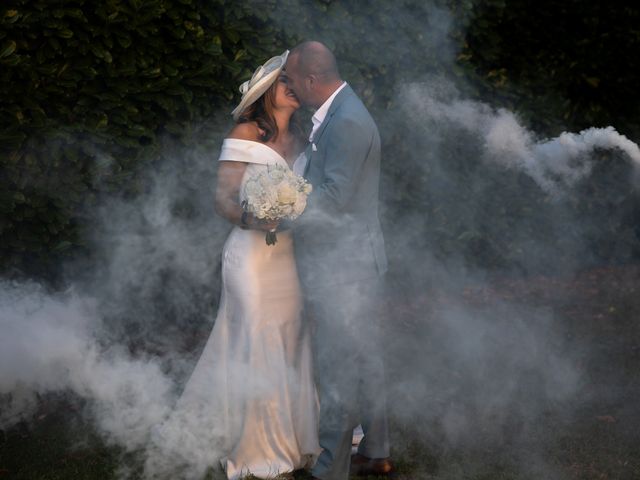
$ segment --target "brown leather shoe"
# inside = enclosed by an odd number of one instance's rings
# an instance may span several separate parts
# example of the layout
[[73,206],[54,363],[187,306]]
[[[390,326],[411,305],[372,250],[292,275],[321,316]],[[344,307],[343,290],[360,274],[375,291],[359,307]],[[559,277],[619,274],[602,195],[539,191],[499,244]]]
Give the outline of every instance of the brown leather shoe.
[[392,462],[390,458],[378,458],[374,459],[366,457],[360,454],[356,454],[351,457],[351,464],[350,475],[355,476],[360,476],[364,477],[369,476],[381,476],[392,477],[396,473]]

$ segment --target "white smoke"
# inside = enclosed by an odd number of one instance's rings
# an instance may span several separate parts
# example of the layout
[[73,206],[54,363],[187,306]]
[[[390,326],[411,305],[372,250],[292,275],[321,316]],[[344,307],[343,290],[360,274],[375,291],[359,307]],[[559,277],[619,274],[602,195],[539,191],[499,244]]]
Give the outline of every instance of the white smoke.
[[596,161],[594,153],[598,150],[620,150],[631,159],[636,168],[640,168],[640,150],[636,144],[610,126],[605,128],[590,128],[578,133],[565,132],[556,138],[548,140],[537,140],[536,135],[521,124],[514,113],[504,109],[495,109],[484,103],[462,99],[451,85],[437,81],[409,84],[401,98],[402,106],[409,112],[418,112],[423,125],[416,126],[427,130],[434,125],[438,126],[437,130],[458,128],[480,139],[482,143],[481,155],[484,160],[522,171],[528,175],[546,192],[553,195],[560,195],[567,188],[571,187],[591,173]]
[[[212,184],[214,164],[210,155],[196,158],[181,181],[175,164],[154,174],[151,189],[135,199],[106,201],[97,217],[95,244],[104,264],[90,275],[82,290],[91,290],[96,295],[80,295],[72,290],[62,294],[50,294],[34,284],[2,283],[0,287],[0,391],[10,402],[1,410],[3,428],[29,416],[39,396],[50,392],[69,392],[88,401],[95,424],[104,437],[131,450],[147,449],[146,470],[153,475],[175,467],[199,475],[217,460],[215,443],[218,429],[210,408],[174,411],[177,390],[176,371],[164,371],[166,357],[145,355],[145,347],[174,348],[191,321],[207,325],[213,311],[193,292],[214,290],[217,255],[229,225],[213,216]],[[494,419],[488,430],[497,430],[508,421],[511,414],[524,414],[532,422],[545,400],[569,398],[578,386],[578,376],[570,360],[548,342],[557,336],[547,321],[537,323],[537,315],[510,324],[512,313],[508,308],[481,316],[461,307],[441,314],[440,348],[429,349],[429,336],[420,335],[432,319],[418,315],[419,331],[389,333],[399,347],[397,358],[405,359],[408,352],[415,353],[402,365],[390,369],[390,411],[404,420],[417,419],[439,423],[451,445],[471,440],[467,429],[478,415]],[[610,131],[579,138],[571,149],[557,140],[557,150],[539,143],[507,111],[494,111],[486,105],[462,101],[447,103],[420,95],[412,102],[435,122],[443,120],[483,136],[485,161],[502,161],[506,166],[524,168],[541,178],[547,178],[550,167],[538,167],[534,160],[542,155],[565,163],[593,146],[620,145],[634,152]],[[196,214],[183,219],[172,213],[179,199],[188,197]],[[519,403],[529,377],[524,372],[538,377],[539,394]],[[144,343],[133,355],[128,351],[127,327],[135,323],[139,328],[133,339]],[[459,285],[462,280],[439,265],[442,284]],[[471,405],[450,407],[464,394],[476,395]],[[187,368],[189,352],[182,355],[174,351],[173,362]],[[448,381],[453,369],[461,382],[476,386],[474,391]],[[413,252],[409,246],[403,258],[424,258],[425,252]],[[433,352],[444,357],[434,362]],[[409,225],[405,238],[413,233]],[[428,430],[417,434],[429,437]]]
[[134,359],[126,351],[116,346],[103,348],[94,334],[100,322],[93,299],[81,298],[72,291],[50,296],[38,285],[1,282],[0,288],[0,393],[7,401],[0,413],[0,427],[6,428],[29,416],[37,404],[38,396],[53,392],[70,392],[90,402],[90,408],[99,428],[107,438],[129,448],[138,448],[145,443],[149,428],[159,422],[166,414],[170,405],[172,383],[154,360],[138,357]]
[[390,349],[393,357],[390,397],[396,416],[409,425],[422,425],[424,437],[438,441],[432,427],[437,424],[446,442],[451,445],[474,445],[476,433],[480,430],[487,441],[502,442],[502,427],[517,417],[523,428],[532,428],[545,406],[573,399],[582,381],[574,351],[566,351],[559,324],[551,312],[513,303],[495,302],[484,307],[475,307],[456,301],[450,305],[439,305],[436,311],[424,313],[414,325],[407,327],[389,326]]
[[[147,189],[135,197],[121,198],[113,196],[101,199],[99,206],[88,212],[85,219],[91,230],[92,263],[75,262],[65,266],[70,286],[66,292],[51,292],[35,282],[0,281],[0,428],[10,428],[23,419],[29,422],[47,394],[56,393],[82,400],[89,419],[104,439],[131,452],[149,450],[148,470],[153,474],[159,473],[153,465],[160,461],[163,468],[184,458],[188,470],[202,472],[214,462],[207,433],[212,420],[196,412],[186,413],[160,436],[156,433],[174,410],[181,384],[187,379],[202,336],[209,333],[217,295],[219,252],[230,225],[213,212],[213,189],[215,182],[215,146],[202,143],[200,151],[165,151],[166,160],[156,163],[154,171],[145,172]],[[120,475],[127,477],[126,468],[121,468]]]
[[[180,166],[158,173],[150,191],[136,199],[109,201],[100,211],[95,243],[105,263],[89,279],[97,298],[70,292],[52,295],[34,284],[0,283],[0,394],[9,399],[0,412],[0,426],[7,427],[32,413],[39,395],[67,390],[89,401],[97,427],[107,438],[132,450],[147,447],[151,433],[152,445],[146,467],[154,473],[171,467],[174,457],[187,464],[191,471],[200,475],[215,459],[212,418],[193,413],[156,429],[174,409],[176,376],[164,371],[161,359],[145,355],[143,347],[134,356],[124,347],[127,325],[137,324],[136,339],[160,348],[174,348],[185,328],[198,321],[206,325],[211,314],[202,298],[214,290],[217,255],[229,225],[212,215],[212,185],[215,156],[214,148],[183,171]],[[423,427],[422,419],[441,426],[445,438],[453,444],[478,441],[468,428],[480,416],[488,431],[498,431],[514,416],[525,416],[532,424],[545,402],[570,400],[581,380],[569,354],[556,341],[560,337],[548,312],[530,312],[518,319],[516,307],[498,308],[480,315],[471,309],[454,307],[438,314],[441,329],[433,334],[433,317],[417,314],[418,332],[390,330],[388,340],[398,360],[407,361],[390,369],[390,410],[404,421]],[[454,142],[449,134],[457,128],[479,138],[478,158],[527,173],[547,193],[558,194],[589,174],[595,164],[595,149],[619,149],[640,166],[639,147],[610,127],[563,134],[552,140],[541,140],[521,124],[513,113],[461,98],[437,82],[409,85],[401,100],[408,114],[397,123],[403,127],[422,129],[435,143]],[[426,221],[421,215],[405,225],[394,225],[393,236],[405,238],[398,256],[424,270],[437,269],[439,282],[454,290],[466,280],[450,272],[451,263],[435,265],[422,261],[433,254],[418,250],[408,241]],[[197,216],[184,221],[172,214],[178,196],[190,199]],[[441,25],[435,45],[447,45],[448,13],[434,15],[434,25]],[[396,57],[411,43],[408,39],[381,53]],[[106,341],[102,332],[114,328],[117,332]],[[467,405],[457,406],[463,396],[471,398]],[[171,318],[165,324],[157,318],[163,314]],[[416,118],[425,122],[416,125],[406,121]],[[424,429],[416,434],[428,437],[432,433]],[[452,49],[442,47],[443,56],[449,56]],[[116,326],[103,322],[105,314]],[[195,190],[186,193],[185,183]],[[387,320],[393,326],[393,314]]]

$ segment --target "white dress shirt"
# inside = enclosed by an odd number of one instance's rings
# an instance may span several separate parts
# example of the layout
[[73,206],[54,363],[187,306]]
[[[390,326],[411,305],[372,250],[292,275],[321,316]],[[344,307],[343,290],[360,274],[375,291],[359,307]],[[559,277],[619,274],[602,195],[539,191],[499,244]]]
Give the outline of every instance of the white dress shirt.
[[337,88],[329,98],[317,109],[312,118],[313,126],[311,133],[309,137],[309,142],[313,142],[314,136],[320,126],[323,122],[333,101],[337,95],[341,90],[347,86],[347,82],[343,82],[341,86]]
[[[313,142],[314,137],[317,131],[325,119],[333,101],[340,91],[347,86],[347,82],[343,82],[333,93],[316,111],[312,117],[313,126],[309,138],[309,142]],[[293,167],[293,172],[301,176],[303,175],[308,159],[303,151],[295,161]]]

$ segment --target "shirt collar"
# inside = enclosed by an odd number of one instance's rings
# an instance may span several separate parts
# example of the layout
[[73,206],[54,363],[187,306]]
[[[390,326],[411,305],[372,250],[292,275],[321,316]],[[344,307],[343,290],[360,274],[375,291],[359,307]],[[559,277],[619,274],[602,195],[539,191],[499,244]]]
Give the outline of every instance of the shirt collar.
[[333,93],[316,111],[312,117],[313,128],[309,137],[309,141],[312,142],[315,134],[320,126],[323,122],[333,101],[340,91],[347,86],[347,82],[343,82],[341,86],[336,89]]

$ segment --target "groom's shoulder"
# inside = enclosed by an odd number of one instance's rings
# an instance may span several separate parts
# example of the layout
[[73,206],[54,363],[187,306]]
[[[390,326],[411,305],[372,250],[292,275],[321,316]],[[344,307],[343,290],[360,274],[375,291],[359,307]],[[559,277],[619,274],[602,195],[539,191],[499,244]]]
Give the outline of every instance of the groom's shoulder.
[[345,96],[345,97],[339,108],[336,112],[337,117],[357,122],[372,127],[377,128],[374,120],[366,106],[354,91],[350,89],[349,94]]
[[343,104],[347,109],[359,110],[364,111],[368,113],[368,111],[366,107],[360,98],[355,91],[351,88],[347,86],[344,97]]

